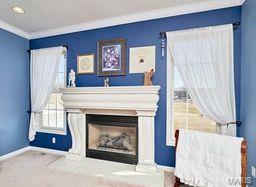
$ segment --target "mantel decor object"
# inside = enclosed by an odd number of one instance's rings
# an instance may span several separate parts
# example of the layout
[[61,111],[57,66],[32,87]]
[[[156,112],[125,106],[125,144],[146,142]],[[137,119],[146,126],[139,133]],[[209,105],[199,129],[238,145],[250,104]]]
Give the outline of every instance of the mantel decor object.
[[152,86],[153,84],[151,79],[154,73],[154,69],[152,69],[149,71],[144,73],[144,86]]
[[76,87],[75,81],[76,79],[76,72],[72,69],[71,68],[69,75],[68,83],[68,87]]
[[110,40],[98,41],[97,46],[98,61],[97,66],[97,75],[100,76],[112,76],[125,75],[126,73],[126,40],[122,38],[118,39],[114,39]]
[[109,87],[109,78],[105,78],[107,79],[104,79],[104,87]]

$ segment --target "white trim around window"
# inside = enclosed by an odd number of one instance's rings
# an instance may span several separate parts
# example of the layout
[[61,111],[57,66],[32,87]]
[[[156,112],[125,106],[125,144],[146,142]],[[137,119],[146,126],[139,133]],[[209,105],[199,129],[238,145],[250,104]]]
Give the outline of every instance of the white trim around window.
[[172,117],[173,111],[173,100],[174,90],[173,86],[174,82],[173,77],[174,71],[173,66],[173,62],[172,62],[170,53],[167,45],[167,61],[166,76],[167,74],[166,87],[166,145],[170,146],[174,146],[175,145],[174,128],[173,121],[174,123],[173,115]]

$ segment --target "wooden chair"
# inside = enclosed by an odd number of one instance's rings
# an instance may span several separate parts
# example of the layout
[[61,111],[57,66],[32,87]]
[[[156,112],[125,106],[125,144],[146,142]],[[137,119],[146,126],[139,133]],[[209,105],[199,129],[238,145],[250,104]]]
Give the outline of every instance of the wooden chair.
[[[247,163],[247,144],[245,140],[243,140],[241,144],[241,165],[242,169],[241,176],[241,187],[246,187],[246,179]],[[179,134],[179,130],[176,130],[175,133],[175,148],[176,148],[178,144]],[[175,182],[174,187],[179,187],[180,183],[180,179],[177,177],[175,177]],[[176,153],[176,149],[175,152]],[[176,154],[174,155],[176,156]]]

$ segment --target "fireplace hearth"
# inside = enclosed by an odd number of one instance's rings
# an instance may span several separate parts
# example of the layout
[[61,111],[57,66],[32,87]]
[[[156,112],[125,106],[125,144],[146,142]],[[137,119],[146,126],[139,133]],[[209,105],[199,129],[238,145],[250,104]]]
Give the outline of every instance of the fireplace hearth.
[[138,117],[124,116],[102,115],[92,115],[86,114],[86,157],[101,159],[131,164],[138,164]]

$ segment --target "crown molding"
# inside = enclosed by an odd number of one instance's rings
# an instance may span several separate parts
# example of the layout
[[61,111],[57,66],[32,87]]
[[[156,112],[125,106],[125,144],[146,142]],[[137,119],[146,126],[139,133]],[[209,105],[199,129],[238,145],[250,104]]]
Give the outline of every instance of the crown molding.
[[34,32],[29,33],[0,20],[0,28],[1,28],[28,39],[34,39],[51,36],[64,34],[101,28],[137,22],[155,19],[175,16],[188,14],[207,11],[238,6],[241,6],[246,0],[211,0],[209,1],[204,1],[183,5],[172,7],[170,7],[154,10],[142,12],[115,17],[104,19],[83,23],[71,25],[45,30]]
[[12,33],[27,39],[30,39],[30,35],[29,33],[22,30],[3,21],[1,19],[0,21],[0,28],[4,30],[8,31]]

